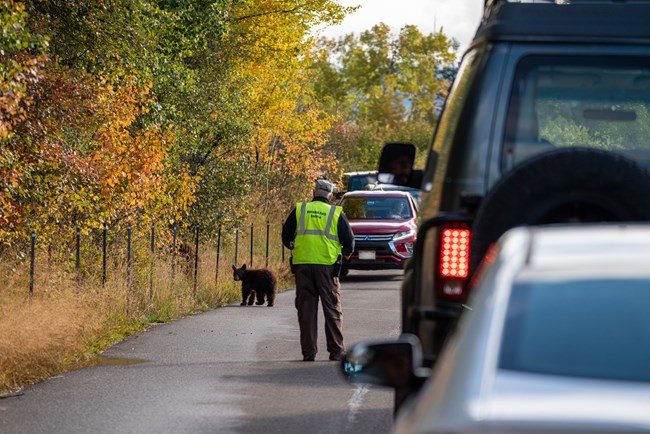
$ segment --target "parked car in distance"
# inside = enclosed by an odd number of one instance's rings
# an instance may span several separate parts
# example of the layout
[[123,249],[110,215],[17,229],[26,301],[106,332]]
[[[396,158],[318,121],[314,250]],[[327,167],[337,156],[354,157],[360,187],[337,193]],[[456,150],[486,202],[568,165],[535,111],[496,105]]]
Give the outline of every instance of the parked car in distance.
[[[396,433],[495,433],[508,434],[547,433],[623,433],[650,432],[650,316],[647,312],[650,297],[650,225],[609,224],[598,224],[521,227],[509,230],[489,251],[476,274],[467,307],[448,343],[444,346],[430,379],[399,409],[395,424]],[[343,374],[352,382],[365,382],[398,388],[419,387],[431,371],[421,367],[419,340],[414,335],[403,335],[399,340],[390,342],[360,343],[351,347],[342,365]],[[439,310],[426,313],[432,318],[445,314]]]
[[377,183],[377,177],[378,171],[374,170],[375,171],[370,171],[348,172],[344,173],[343,178],[343,182],[345,191],[349,191],[366,190],[368,185]]
[[404,191],[410,193],[416,201],[416,204],[419,203],[420,194],[421,192],[419,188],[417,188],[392,184],[384,184],[379,183],[375,184],[371,184],[370,191]]
[[416,237],[417,203],[409,193],[401,191],[366,191],[350,191],[342,197],[340,204],[351,225],[355,240],[355,249],[350,258],[343,262],[342,275],[346,275],[349,269],[366,270],[401,269],[407,259],[411,257]]

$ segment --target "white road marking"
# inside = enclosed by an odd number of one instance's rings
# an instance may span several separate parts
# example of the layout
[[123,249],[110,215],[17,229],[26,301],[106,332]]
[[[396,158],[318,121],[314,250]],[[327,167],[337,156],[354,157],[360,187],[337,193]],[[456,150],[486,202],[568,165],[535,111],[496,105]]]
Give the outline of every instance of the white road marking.
[[[348,410],[347,421],[344,432],[348,432],[354,423],[357,416],[362,407],[365,396],[370,390],[370,386],[366,385],[355,385],[355,389],[353,394],[348,403]],[[399,336],[400,332],[400,328],[395,328],[388,333],[389,338],[395,338]]]
[[345,432],[349,431],[348,430],[355,421],[358,414],[361,408],[365,396],[369,391],[371,387],[364,385],[357,385],[354,392],[352,396],[348,402],[348,411],[347,422]]

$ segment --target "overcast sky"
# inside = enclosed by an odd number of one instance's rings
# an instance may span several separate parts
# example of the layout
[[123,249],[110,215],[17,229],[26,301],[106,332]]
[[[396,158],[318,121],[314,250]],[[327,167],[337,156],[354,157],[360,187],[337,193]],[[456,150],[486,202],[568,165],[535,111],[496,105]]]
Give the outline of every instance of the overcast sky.
[[373,25],[383,22],[387,24],[396,32],[406,24],[416,25],[423,34],[431,33],[442,28],[445,34],[456,39],[460,44],[460,55],[467,48],[476,30],[482,13],[484,0],[338,0],[339,3],[345,6],[361,5],[360,9],[347,17],[341,25],[327,28],[323,31],[323,35],[331,38],[350,33],[359,33],[365,30],[369,30]]

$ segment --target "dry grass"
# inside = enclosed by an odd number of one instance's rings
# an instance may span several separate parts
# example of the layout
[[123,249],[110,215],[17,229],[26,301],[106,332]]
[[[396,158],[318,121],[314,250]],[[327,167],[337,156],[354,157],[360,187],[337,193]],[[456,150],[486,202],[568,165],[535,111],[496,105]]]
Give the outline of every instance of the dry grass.
[[[0,385],[0,394],[16,391],[25,386],[53,375],[88,364],[99,352],[129,335],[145,329],[151,323],[164,322],[193,313],[210,309],[240,300],[240,286],[232,280],[232,252],[228,246],[222,249],[218,277],[216,270],[216,250],[210,246],[200,248],[198,278],[195,287],[192,267],[185,271],[177,262],[173,279],[169,262],[157,259],[154,267],[150,261],[143,260],[135,264],[128,280],[124,264],[112,263],[104,286],[93,273],[87,273],[81,280],[73,270],[58,262],[48,263],[48,255],[41,251],[37,257],[33,296],[29,297],[29,259],[3,258],[0,268]],[[269,267],[277,273],[281,289],[292,285],[292,277],[277,251],[269,260]],[[254,268],[265,267],[266,257],[255,255]],[[239,265],[251,261],[247,250],[246,257],[238,261]]]
[[35,297],[31,300],[22,299],[6,300],[0,315],[0,349],[0,387],[5,391],[11,391],[33,382],[82,363],[91,356],[86,350],[87,343],[100,333],[107,314],[92,297],[81,297],[65,290],[53,297]]

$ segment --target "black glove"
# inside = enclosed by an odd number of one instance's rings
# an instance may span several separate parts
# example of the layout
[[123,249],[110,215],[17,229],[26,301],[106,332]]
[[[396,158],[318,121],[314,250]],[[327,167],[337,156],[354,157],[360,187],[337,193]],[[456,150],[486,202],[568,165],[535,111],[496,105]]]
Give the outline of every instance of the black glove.
[[339,277],[341,272],[342,264],[342,256],[343,255],[339,254],[335,263],[334,262],[333,271],[333,277]]

